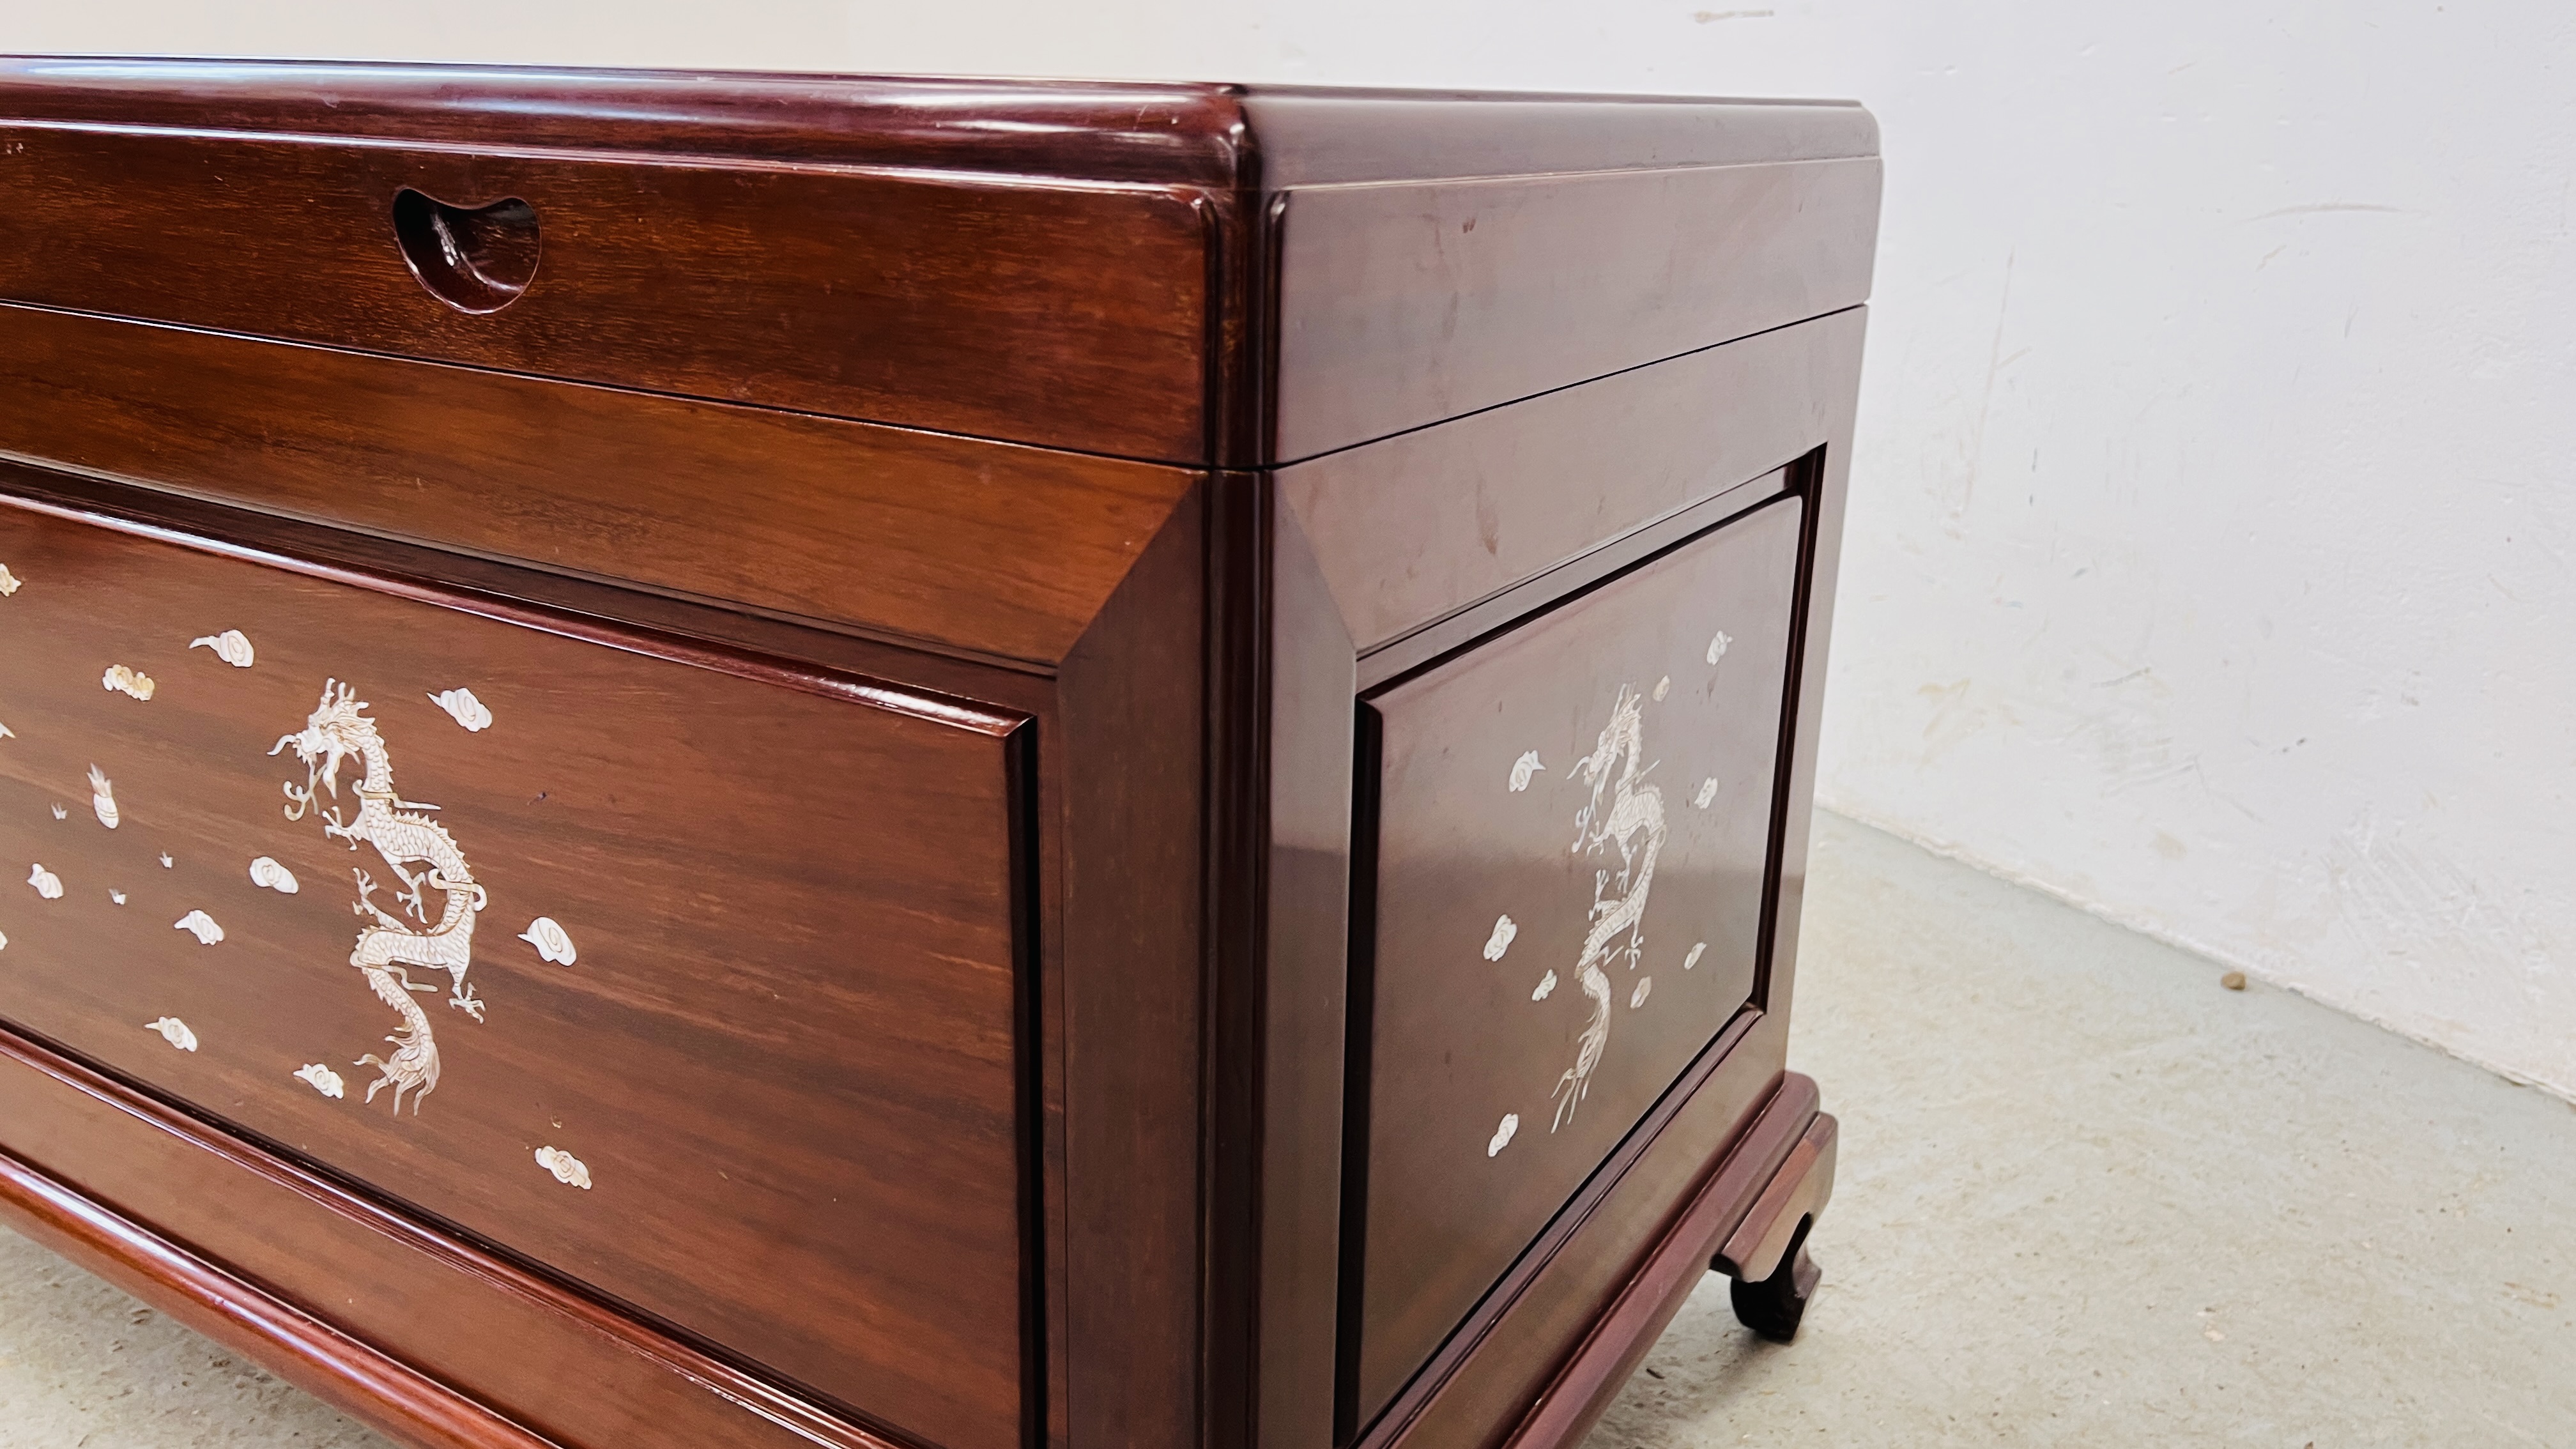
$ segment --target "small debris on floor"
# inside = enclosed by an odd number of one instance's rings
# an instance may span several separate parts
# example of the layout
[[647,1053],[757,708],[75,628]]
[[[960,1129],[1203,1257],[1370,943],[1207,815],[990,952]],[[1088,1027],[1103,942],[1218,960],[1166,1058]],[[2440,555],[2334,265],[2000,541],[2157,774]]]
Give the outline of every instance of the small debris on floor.
[[2219,984],[2224,988],[2231,991],[2243,991],[2247,984],[2247,977],[2241,971],[2228,971],[2221,976]]

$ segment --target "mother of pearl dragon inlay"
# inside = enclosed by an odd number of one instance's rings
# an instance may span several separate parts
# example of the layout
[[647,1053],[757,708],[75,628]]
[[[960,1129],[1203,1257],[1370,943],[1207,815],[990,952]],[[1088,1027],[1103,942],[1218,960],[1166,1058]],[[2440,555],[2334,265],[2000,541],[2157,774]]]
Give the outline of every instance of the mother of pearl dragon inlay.
[[[392,1084],[397,1115],[404,1092],[412,1091],[414,1112],[439,1080],[440,1062],[432,1024],[411,994],[437,990],[410,981],[405,966],[445,970],[452,978],[450,1005],[481,1021],[486,1006],[466,982],[475,916],[489,902],[485,889],[475,882],[462,852],[443,827],[422,813],[439,807],[401,800],[395,790],[387,746],[350,685],[330,681],[302,731],[282,736],[270,755],[292,748],[309,773],[304,786],[284,783],[289,821],[318,813],[327,837],[371,845],[402,885],[394,900],[426,929],[416,930],[372,901],[377,884],[364,869],[354,870],[360,897],[352,909],[365,921],[350,959],[379,1000],[402,1015],[403,1026],[385,1039],[396,1048],[389,1060],[368,1052],[354,1064],[376,1066],[381,1076],[368,1086],[367,1101]],[[341,765],[353,758],[363,763],[362,774],[352,789],[359,805],[354,818],[343,822],[339,808],[319,809],[316,789],[338,796]],[[432,888],[444,894],[439,921],[431,925],[423,895]]]
[[1612,996],[1605,964],[1616,956],[1626,957],[1633,971],[1643,951],[1642,925],[1658,855],[1668,835],[1660,789],[1643,781],[1641,694],[1623,684],[1593,752],[1575,763],[1569,775],[1591,787],[1590,800],[1576,815],[1572,852],[1598,854],[1610,843],[1619,851],[1618,894],[1604,898],[1614,873],[1597,869],[1590,926],[1575,968],[1580,989],[1592,1004],[1591,1015],[1577,1039],[1576,1061],[1562,1075],[1553,1094],[1557,1102],[1552,1132],[1571,1116],[1583,1098],[1608,1042]]
[[[1615,955],[1626,956],[1633,971],[1643,953],[1642,922],[1658,854],[1668,836],[1660,789],[1640,782],[1651,767],[1642,760],[1642,695],[1623,684],[1593,753],[1577,762],[1570,774],[1592,787],[1590,800],[1577,814],[1573,853],[1599,852],[1605,843],[1616,843],[1621,853],[1620,896],[1602,899],[1612,873],[1597,870],[1591,926],[1577,964],[1581,988],[1594,1007],[1579,1038],[1576,1062],[1559,1079],[1554,1131],[1572,1114],[1606,1050],[1610,1015],[1610,981],[1602,965]],[[1534,750],[1514,762],[1508,789],[1521,793],[1544,766]],[[1484,948],[1486,960],[1500,960],[1518,929],[1504,914]],[[1517,1130],[1518,1115],[1507,1113],[1486,1148],[1488,1158],[1498,1155]],[[1707,664],[1718,665],[1734,640],[1720,630],[1705,651]],[[1705,779],[1692,803],[1703,810],[1712,802],[1718,781]],[[1545,1000],[1557,982],[1550,970],[1531,997]],[[1641,980],[1631,997],[1631,1009],[1642,1006],[1652,981]],[[1694,944],[1684,963],[1685,971],[1696,965],[1707,945]],[[1660,680],[1653,695],[1660,702],[1672,681]],[[1624,930],[1629,939],[1615,950],[1612,944]],[[1624,762],[1615,778],[1610,773],[1613,762]],[[1610,792],[1609,810],[1602,810],[1605,789]]]

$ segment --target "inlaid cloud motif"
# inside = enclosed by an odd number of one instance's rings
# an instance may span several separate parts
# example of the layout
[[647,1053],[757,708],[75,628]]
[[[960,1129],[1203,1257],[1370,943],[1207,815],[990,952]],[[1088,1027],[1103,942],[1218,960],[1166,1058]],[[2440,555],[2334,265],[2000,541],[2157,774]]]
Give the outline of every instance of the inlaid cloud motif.
[[567,931],[550,917],[540,916],[533,920],[527,930],[518,937],[535,948],[540,958],[552,963],[567,966],[574,964],[578,953]]
[[592,1182],[587,1165],[570,1153],[550,1146],[543,1146],[535,1150],[535,1160],[552,1175],[559,1183],[584,1190],[591,1190]]
[[452,688],[429,696],[433,703],[469,732],[479,732],[491,726],[495,720],[492,712],[475,695],[471,688]]
[[202,647],[210,649],[216,657],[236,668],[248,669],[255,664],[256,652],[247,636],[237,629],[227,629],[219,634],[199,637],[190,642],[190,649]]

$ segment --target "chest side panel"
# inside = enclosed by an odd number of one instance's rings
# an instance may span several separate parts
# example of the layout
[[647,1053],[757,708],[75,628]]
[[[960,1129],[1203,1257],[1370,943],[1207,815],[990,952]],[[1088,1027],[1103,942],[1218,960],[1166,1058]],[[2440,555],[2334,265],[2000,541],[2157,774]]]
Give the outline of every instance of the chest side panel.
[[604,631],[524,625],[15,508],[0,508],[0,935],[0,1018],[98,1064],[931,1444],[1017,1443],[1023,1332],[1012,720],[878,705],[862,684],[759,667],[699,667]]
[[1754,996],[1803,503],[1787,497],[1374,698],[1380,757],[1364,1263],[1357,1391],[1362,1422],[1393,1394],[1685,1068]]

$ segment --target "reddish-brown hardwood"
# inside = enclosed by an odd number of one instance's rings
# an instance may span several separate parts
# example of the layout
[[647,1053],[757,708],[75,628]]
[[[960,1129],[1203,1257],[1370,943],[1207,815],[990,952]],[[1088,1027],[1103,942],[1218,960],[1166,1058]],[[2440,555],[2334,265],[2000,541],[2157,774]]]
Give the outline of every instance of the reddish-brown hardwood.
[[[0,554],[20,582],[1,617],[9,739],[0,758],[0,860],[40,864],[60,893],[50,900],[20,879],[0,903],[0,1014],[17,1027],[726,1348],[940,1443],[1009,1443],[1016,1431],[1021,1315],[1012,907],[1015,719],[813,677],[653,661],[649,642],[508,625],[15,510],[0,510]],[[317,777],[279,747],[337,690],[389,761],[401,801],[425,800],[471,869],[477,909],[432,885],[404,906],[401,861],[325,822],[357,819],[364,757]],[[408,1027],[351,964],[361,898],[425,934],[467,913],[474,961],[464,982],[413,966],[439,1077],[399,1105],[359,1060]],[[579,957],[566,966],[516,937],[541,915],[569,931]],[[530,1158],[541,1146],[574,1152],[596,1186],[567,1190]],[[430,696],[469,687],[493,722],[469,732]],[[190,640],[242,628],[256,663],[236,668]],[[101,688],[110,666],[152,679],[149,701]],[[293,1074],[316,1062],[340,1074],[346,1098],[331,1099]],[[185,1023],[201,1046],[180,1051],[144,1027],[165,1015]],[[293,895],[254,880],[255,857],[286,867]],[[172,923],[197,911],[223,932],[208,945]],[[310,806],[286,807],[280,786],[314,790]]]
[[1817,1216],[1830,1199],[1838,1152],[1838,1122],[1829,1115],[1818,1117],[1769,1186],[1711,1259],[1712,1270],[1730,1275],[1730,1296],[1739,1319],[1764,1337],[1783,1343],[1794,1339],[1822,1273],[1804,1246]]
[[1040,744],[1054,756],[1044,762],[1040,791],[1059,834],[1049,974],[1061,1001],[1060,1076],[1056,1077],[1067,1181],[1062,1234],[1067,1290],[1059,1306],[1067,1433],[1074,1444],[1191,1444],[1200,1434],[1200,1184],[1206,925],[1205,821],[1192,808],[1208,769],[1202,732],[1170,723],[1203,709],[1212,641],[1204,621],[1205,541],[1212,486],[1191,492],[1066,662],[1057,680],[1061,725]]
[[[1363,651],[1376,655],[1477,612],[1484,603],[1568,564],[1582,565],[1665,522],[1806,455],[1826,435],[1860,354],[1864,315],[1855,308],[1801,326],[1781,329],[1280,469],[1279,486],[1330,572],[1328,583]],[[1449,627],[1409,660],[1414,665],[1527,610],[1523,606],[1461,634]]]
[[1183,470],[808,417],[0,305],[0,387],[16,402],[0,413],[0,453],[183,491],[320,522],[911,639],[994,658],[1052,664],[1069,650],[1193,477]]
[[[0,1209],[14,1226],[62,1248],[267,1366],[406,1440],[520,1449],[532,1438],[558,1445],[830,1445],[842,1449],[885,1449],[893,1442],[810,1400],[513,1262],[124,1085],[17,1033],[0,1028],[0,1120],[9,1123],[10,1149],[0,1156]],[[162,1224],[187,1223],[184,1241]]]
[[[1785,1061],[1816,724],[1877,200],[1876,124],[1849,104],[19,57],[0,61],[0,566],[0,1153],[0,1215],[402,1438],[445,1446],[765,1444],[1372,1449],[1571,1445],[1712,1257],[1732,1265],[1747,1322],[1789,1333],[1816,1279],[1805,1238],[1831,1186],[1832,1123]],[[393,795],[452,832],[484,897],[469,961],[483,1021],[427,992],[443,1074],[417,1113],[363,1097],[404,993],[350,964],[362,928],[420,937],[461,889],[280,811],[323,679],[353,681],[395,759]],[[1610,1043],[1569,1121],[1546,1117],[1593,1001],[1578,961],[1594,872],[1636,871],[1635,842],[1574,846],[1577,769],[1625,698],[1655,727],[1609,810],[1668,812],[1636,971],[1616,962]],[[466,730],[429,697],[466,685],[493,711]],[[538,913],[572,931],[574,965],[538,955]],[[1526,933],[1496,961],[1478,951],[1503,908]],[[536,1148],[574,1149],[592,1186],[559,1182]],[[112,663],[155,678],[148,702],[100,685]],[[227,934],[201,947],[168,907],[207,910]],[[292,897],[253,883],[258,854],[295,871]],[[216,657],[226,628],[257,644],[249,669]],[[1532,790],[1505,783],[1522,748],[1545,762]],[[337,1100],[293,1074],[314,1062],[343,1075]]]
[[211,1262],[135,1227],[82,1194],[0,1152],[0,1222],[129,1291],[162,1304],[178,1321],[219,1341],[243,1344],[252,1356],[282,1369],[291,1381],[381,1430],[444,1449],[544,1449],[548,1441],[523,1425],[453,1392],[405,1363],[375,1351],[332,1325],[296,1310]]
[[[1635,97],[1482,97],[1389,91],[569,72],[17,57],[0,61],[0,186],[26,199],[0,222],[0,299],[115,312],[1140,457],[1244,466],[1301,458],[1861,302],[1867,293],[1879,176],[1875,121],[1852,105]],[[459,314],[415,283],[394,236],[392,203],[405,186],[464,207],[517,197],[535,210],[546,253],[526,297],[487,317]],[[1208,288],[1259,249],[1264,280],[1235,298]],[[1658,239],[1680,233],[1723,239],[1677,267]],[[1248,400],[1203,383],[1259,373]]]
[[[1199,435],[1208,225],[1190,198],[1159,191],[1043,187],[597,156],[565,157],[498,145],[467,151],[240,137],[18,127],[0,124],[0,296],[13,301],[1132,456],[1189,458]],[[468,314],[421,285],[399,239],[397,200],[406,189],[472,208],[514,197],[530,208],[542,242],[524,294],[499,309]]]
[[499,144],[963,172],[1085,177],[1105,182],[1229,186],[1241,180],[1247,155],[1259,159],[1262,183],[1279,188],[1457,176],[1508,176],[1801,161],[1876,154],[1876,121],[1852,102],[1737,100],[1685,96],[1468,94],[1412,90],[584,69],[19,56],[0,66],[0,102],[11,115],[53,123],[407,139],[456,146]]
[[1361,1315],[1357,1327],[1359,1416],[1373,1415],[1754,993],[1802,502],[1782,498],[1454,659],[1368,697],[1379,754],[1375,920],[1366,969],[1373,982]]
[[[1512,1448],[1579,1444],[1709,1267],[1710,1247],[1731,1229],[1741,1235],[1746,1224],[1771,1225],[1763,1214],[1777,1195],[1798,1194],[1804,1213],[1785,1219],[1787,1228],[1801,1235],[1830,1190],[1830,1155],[1836,1119],[1816,1112],[1818,1096],[1813,1080],[1790,1073],[1631,1275],[1509,1437]],[[1814,1187],[1820,1142],[1825,1159],[1822,1190]],[[1805,1287],[1814,1287],[1812,1264]]]
[[[1879,162],[1872,156],[1806,162],[1301,189],[1291,194],[1282,225],[1276,457],[1293,461],[1857,305],[1868,295],[1880,184]],[[1589,284],[1565,288],[1553,280],[1580,271]]]

